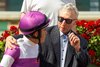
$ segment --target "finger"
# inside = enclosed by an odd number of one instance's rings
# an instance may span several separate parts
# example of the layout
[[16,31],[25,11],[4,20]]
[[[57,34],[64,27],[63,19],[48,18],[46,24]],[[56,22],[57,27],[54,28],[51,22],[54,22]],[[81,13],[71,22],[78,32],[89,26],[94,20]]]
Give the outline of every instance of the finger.
[[73,34],[71,32],[71,35],[70,33],[68,37],[71,45],[72,47],[73,45],[73,41],[72,40]]
[[78,45],[78,41],[79,43],[78,39],[75,39],[74,42],[75,46]]
[[10,36],[9,35],[6,39],[6,43],[7,42],[15,43],[16,41],[16,39],[14,37]]
[[5,46],[6,44],[5,50],[8,48],[12,50],[13,49],[15,48],[15,45],[14,45],[10,42],[8,42],[10,41],[6,42]]
[[6,39],[6,41],[12,40],[12,36],[8,36]]
[[74,36],[75,38],[75,34],[73,33],[72,32],[69,36],[70,41],[74,40],[73,39]]
[[80,40],[79,39],[79,38],[76,37],[74,40],[75,42]]
[[11,45],[6,45],[10,43],[6,43],[5,46],[5,52],[8,48],[11,49],[9,46]]
[[12,49],[12,45],[11,47],[12,44],[9,42],[8,42],[4,45],[6,45],[6,50],[7,48]]
[[10,41],[12,43],[17,44],[17,40],[16,39],[12,37]]
[[78,39],[75,35],[74,37],[73,35],[72,40],[75,44],[76,41],[78,41]]
[[72,46],[74,46],[78,43],[79,39],[74,33],[71,33],[69,36],[70,42]]
[[5,49],[6,51],[8,47],[10,49],[16,48],[15,47],[15,46],[11,44],[14,43],[16,44],[17,43],[15,38],[11,36],[9,36],[6,38]]

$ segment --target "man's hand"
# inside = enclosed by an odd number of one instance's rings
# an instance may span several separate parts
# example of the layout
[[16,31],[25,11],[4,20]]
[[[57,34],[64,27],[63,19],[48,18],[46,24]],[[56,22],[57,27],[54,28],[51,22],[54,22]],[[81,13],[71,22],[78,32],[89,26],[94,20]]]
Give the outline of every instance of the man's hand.
[[6,39],[5,50],[8,48],[11,49],[15,48],[15,46],[11,44],[16,44],[17,46],[17,42],[15,38],[11,36],[8,36]]
[[72,33],[68,35],[71,46],[73,46],[78,53],[80,50],[80,40],[78,36],[77,36],[73,33]]

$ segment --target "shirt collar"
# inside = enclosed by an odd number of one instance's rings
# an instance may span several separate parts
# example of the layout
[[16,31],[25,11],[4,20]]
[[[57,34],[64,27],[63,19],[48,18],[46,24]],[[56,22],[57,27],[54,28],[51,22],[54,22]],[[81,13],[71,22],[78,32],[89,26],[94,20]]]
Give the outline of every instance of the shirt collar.
[[64,35],[60,30],[60,37]]
[[29,46],[34,46],[39,44],[36,44],[28,39],[27,37],[23,35],[23,38],[21,38],[17,39],[17,42],[23,43],[27,43],[25,44]]
[[[64,34],[64,33],[60,31],[60,37],[61,37],[66,34]],[[66,38],[68,38],[67,35]]]

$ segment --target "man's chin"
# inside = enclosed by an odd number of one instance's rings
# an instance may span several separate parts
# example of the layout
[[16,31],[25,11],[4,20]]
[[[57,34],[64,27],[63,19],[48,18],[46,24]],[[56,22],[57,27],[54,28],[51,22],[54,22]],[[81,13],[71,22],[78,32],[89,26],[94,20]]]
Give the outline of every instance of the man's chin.
[[69,32],[70,31],[63,31],[63,32],[66,36]]

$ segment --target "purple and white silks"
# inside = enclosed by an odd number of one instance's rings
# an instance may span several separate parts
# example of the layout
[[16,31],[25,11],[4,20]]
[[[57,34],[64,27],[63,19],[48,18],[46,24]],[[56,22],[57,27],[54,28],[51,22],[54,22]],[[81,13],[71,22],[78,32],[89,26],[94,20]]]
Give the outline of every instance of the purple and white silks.
[[24,37],[17,40],[17,41],[19,45],[20,46],[16,46],[16,48],[11,50],[9,49],[6,50],[2,60],[0,64],[0,67],[39,67],[39,62],[37,62],[38,50],[38,45],[33,43],[24,36]]

